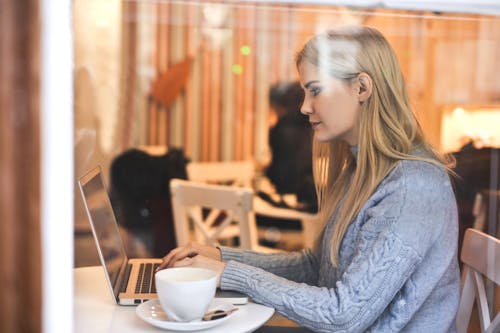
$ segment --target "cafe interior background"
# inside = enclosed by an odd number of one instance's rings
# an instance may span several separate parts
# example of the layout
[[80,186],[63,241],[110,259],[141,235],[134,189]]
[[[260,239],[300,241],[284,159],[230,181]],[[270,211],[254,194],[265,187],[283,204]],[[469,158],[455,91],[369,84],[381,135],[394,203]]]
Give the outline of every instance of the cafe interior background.
[[[51,252],[49,242],[58,240],[46,235],[58,227],[71,232],[72,241],[63,241],[66,253],[74,247],[74,255],[68,260],[72,267],[100,264],[83,207],[76,179],[95,165],[101,164],[108,185],[112,162],[131,149],[138,149],[154,156],[165,154],[173,148],[180,148],[191,162],[252,160],[259,166],[269,162],[268,134],[271,111],[268,100],[269,86],[280,81],[292,81],[298,79],[293,56],[312,34],[341,25],[368,25],[378,28],[394,47],[406,79],[412,104],[430,141],[442,150],[454,154],[474,192],[499,190],[500,105],[500,11],[492,0],[476,3],[441,1],[349,1],[316,1],[312,4],[301,1],[167,1],[73,0],[62,24],[71,24],[70,32],[60,32],[71,46],[62,50],[67,59],[59,64],[50,63],[46,66],[69,68],[72,74],[62,74],[63,82],[71,82],[67,96],[58,96],[52,105],[71,108],[71,117],[62,119],[72,128],[59,128],[66,137],[62,153],[69,151],[71,157],[62,165],[68,169],[61,174],[72,180],[61,201],[71,208],[70,219],[44,224],[43,206],[36,208],[42,211],[39,242],[43,252]],[[51,283],[42,281],[33,288],[41,295],[44,310],[38,310],[40,321],[31,324],[39,330],[54,332],[65,325],[51,320]],[[38,271],[46,279],[65,269],[45,259]],[[59,11],[45,4],[40,8],[42,20]],[[42,157],[41,202],[45,193],[44,176],[57,177],[44,171]],[[288,247],[287,230],[278,230],[282,247]],[[472,214],[471,202],[477,193],[471,193],[462,205]],[[72,282],[65,281],[59,284],[71,292]],[[48,163],[57,169],[61,156]],[[67,327],[71,327],[71,311],[67,311]],[[495,221],[493,229],[482,228],[498,236]],[[41,32],[58,33],[42,25]],[[41,41],[58,48],[58,41]],[[62,276],[71,277],[71,271],[65,271]],[[41,59],[51,52],[42,50]],[[47,75],[42,71],[41,86]],[[19,312],[11,309],[9,313],[19,316]],[[42,126],[41,134],[51,128]],[[60,139],[52,138],[47,141],[55,143]],[[53,194],[55,202],[61,194]],[[300,233],[289,233],[295,237],[300,237]]]

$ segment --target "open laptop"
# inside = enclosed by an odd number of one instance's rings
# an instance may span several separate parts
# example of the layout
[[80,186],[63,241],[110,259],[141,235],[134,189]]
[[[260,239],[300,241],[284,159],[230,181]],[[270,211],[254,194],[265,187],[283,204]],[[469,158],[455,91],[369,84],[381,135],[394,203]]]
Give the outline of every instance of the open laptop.
[[[135,305],[157,297],[154,278],[155,269],[163,260],[153,258],[129,259],[126,253],[115,216],[104,181],[101,167],[97,166],[80,178],[78,182],[101,262],[103,266],[108,286],[117,304],[126,305]],[[234,304],[246,304],[249,298],[245,295],[237,292],[217,290],[216,298],[222,298]]]

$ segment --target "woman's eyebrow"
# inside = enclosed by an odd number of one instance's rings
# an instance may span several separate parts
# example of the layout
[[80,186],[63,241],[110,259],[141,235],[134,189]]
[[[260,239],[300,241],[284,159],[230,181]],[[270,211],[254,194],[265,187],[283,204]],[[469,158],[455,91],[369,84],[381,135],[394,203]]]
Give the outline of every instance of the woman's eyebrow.
[[319,81],[317,80],[312,80],[308,82],[303,86],[307,89],[308,89],[311,84],[315,83],[319,83]]

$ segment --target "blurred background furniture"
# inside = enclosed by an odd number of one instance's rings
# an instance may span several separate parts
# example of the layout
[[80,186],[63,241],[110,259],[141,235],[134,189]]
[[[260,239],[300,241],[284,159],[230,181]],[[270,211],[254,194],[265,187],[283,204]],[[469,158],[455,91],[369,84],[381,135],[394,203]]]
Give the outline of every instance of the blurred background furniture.
[[193,181],[200,182],[241,186],[249,187],[253,188],[253,182],[255,178],[255,167],[253,161],[249,160],[245,160],[243,161],[219,162],[191,162],[186,165],[188,179]]
[[500,207],[500,191],[494,190],[489,190],[485,189],[478,192],[476,196],[473,209],[474,219],[474,229],[476,229],[498,238],[499,237]]
[[[157,154],[137,149],[128,149],[117,156],[112,162],[110,169],[110,197],[116,217],[120,227],[122,235],[126,241],[125,246],[128,257],[162,257],[172,249],[176,247],[169,187],[170,180],[174,178],[187,179],[186,168],[187,160],[182,149],[169,147]],[[137,249],[147,248],[146,253]]]
[[[291,208],[297,202],[293,195],[283,196],[285,205],[278,207],[263,199],[258,195],[253,195],[253,210],[256,216],[258,231],[263,230],[259,234],[266,235],[266,229],[268,229],[275,233],[281,233],[283,229],[288,229],[293,228],[296,223],[299,225],[301,242],[300,247],[312,247],[316,237],[318,221],[318,215]],[[188,179],[194,181],[215,184],[219,184],[250,187],[254,190],[254,194],[263,190],[269,193],[272,193],[272,187],[267,180],[256,172],[256,167],[254,162],[249,160],[243,161],[215,162],[189,162],[186,167]],[[275,222],[271,228],[266,228],[266,221],[271,219]]]
[[177,179],[173,179],[170,184],[176,239],[178,246],[186,245],[189,241],[193,240],[192,233],[197,242],[210,245],[219,245],[223,239],[230,240],[237,237],[239,240],[238,248],[267,252],[271,252],[275,250],[259,245],[257,235],[253,205],[253,192],[250,188],[231,186],[207,184]]
[[488,287],[485,287],[485,277],[491,282],[492,287],[500,285],[500,240],[477,230],[470,228],[466,230],[461,255],[461,260],[463,263],[463,271],[462,275],[463,285],[460,304],[457,316],[457,328],[459,333],[467,333],[472,311],[475,299],[479,315],[481,331],[491,333],[500,331],[500,314],[496,313],[494,309],[494,304],[488,300]]
[[286,223],[288,221],[299,220],[302,230],[302,246],[305,248],[312,248],[316,239],[319,227],[319,218],[317,214],[303,212],[292,209],[276,207],[256,196],[254,198],[254,209],[255,213],[261,216],[282,220]]
[[[488,147],[476,148],[473,144],[469,143],[464,145],[459,151],[453,153],[456,163],[455,171],[458,177],[451,177],[453,181],[458,205],[460,236],[459,237],[459,249],[461,249],[465,230],[473,227],[498,238],[497,229],[498,213],[494,215],[494,211],[498,212],[498,200],[494,199],[494,192],[500,192],[500,149]],[[496,215],[496,221],[493,219]]]

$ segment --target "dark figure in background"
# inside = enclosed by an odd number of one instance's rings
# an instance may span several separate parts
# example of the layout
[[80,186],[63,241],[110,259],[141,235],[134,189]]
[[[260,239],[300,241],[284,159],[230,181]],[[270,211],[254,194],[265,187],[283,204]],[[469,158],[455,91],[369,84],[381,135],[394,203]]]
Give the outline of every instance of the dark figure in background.
[[[470,143],[463,146],[461,150],[452,154],[456,160],[456,166],[455,171],[458,177],[453,179],[458,207],[459,219],[459,250],[461,247],[465,230],[473,227],[475,219],[473,210],[476,194],[484,190],[492,190],[496,191],[500,190],[500,172],[498,167],[500,159],[500,149],[496,148],[486,147],[477,149]],[[481,230],[485,233],[489,230]]]
[[265,169],[265,174],[274,186],[278,194],[296,194],[300,209],[315,213],[317,209],[317,202],[312,170],[312,143],[313,133],[307,117],[299,112],[305,94],[298,81],[292,83],[279,83],[272,86],[269,92],[270,105],[278,118],[275,126],[270,129],[269,136],[269,143],[272,157],[270,165]]
[[113,161],[110,168],[111,184],[110,195],[115,214],[120,225],[137,238],[142,241],[152,256],[160,257],[164,252],[176,247],[169,186],[170,180],[174,178],[187,179],[186,165],[188,161],[182,149],[170,148],[166,154],[158,156],[153,156],[143,151],[136,149],[130,149],[117,156]]

